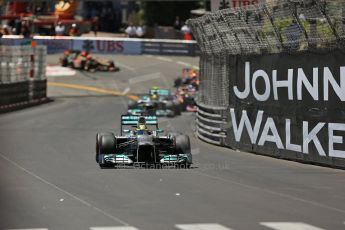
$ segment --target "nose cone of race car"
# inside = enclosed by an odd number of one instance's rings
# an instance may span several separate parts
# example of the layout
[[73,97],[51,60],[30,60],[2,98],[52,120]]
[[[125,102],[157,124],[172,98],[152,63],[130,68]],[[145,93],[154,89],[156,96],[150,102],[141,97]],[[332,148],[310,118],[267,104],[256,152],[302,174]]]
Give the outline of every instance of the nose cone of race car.
[[138,136],[138,146],[152,146],[153,144],[152,136],[148,135],[140,135],[142,136]]

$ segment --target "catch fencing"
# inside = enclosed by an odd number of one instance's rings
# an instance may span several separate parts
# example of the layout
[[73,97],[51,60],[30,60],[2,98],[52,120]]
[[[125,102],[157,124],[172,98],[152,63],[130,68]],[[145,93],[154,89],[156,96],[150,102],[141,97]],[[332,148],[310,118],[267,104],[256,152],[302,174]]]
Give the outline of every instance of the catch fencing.
[[201,50],[200,65],[200,91],[197,101],[198,106],[197,119],[197,135],[202,139],[211,143],[252,152],[288,159],[340,167],[345,167],[345,126],[344,121],[345,107],[345,60],[345,0],[278,0],[239,8],[224,9],[187,21]]
[[24,106],[31,103],[36,103],[46,99],[47,92],[46,79],[46,61],[47,51],[45,46],[39,46],[33,47],[28,45],[22,46],[5,46],[1,45],[0,48],[0,112],[7,111],[12,108],[20,106]]

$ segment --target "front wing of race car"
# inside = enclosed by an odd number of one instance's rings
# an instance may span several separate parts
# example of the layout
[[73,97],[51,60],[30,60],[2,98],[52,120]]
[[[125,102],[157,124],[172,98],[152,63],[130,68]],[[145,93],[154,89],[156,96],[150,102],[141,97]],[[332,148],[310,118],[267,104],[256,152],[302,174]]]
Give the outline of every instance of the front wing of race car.
[[[114,147],[115,151],[111,153],[102,153],[102,149],[97,159],[101,165],[125,165],[148,164],[178,165],[183,165],[190,166],[192,163],[192,156],[190,150],[189,139],[186,135],[182,135],[177,137],[165,136],[156,137],[154,142],[151,147],[145,144],[151,150],[152,157],[144,157],[150,155],[150,151],[139,151],[141,144],[135,139],[137,138],[122,136],[124,137],[116,137],[121,143],[115,146]],[[180,139],[181,136],[185,143],[180,144],[175,141]],[[176,142],[176,146],[175,147],[174,142]],[[125,142],[120,141],[121,139]]]
[[[164,164],[184,164],[188,165],[192,164],[192,162],[191,155],[187,154],[165,154],[161,156],[160,157],[159,162],[155,162],[157,163]],[[103,156],[103,162],[101,163],[109,163],[119,165],[133,165],[137,163],[148,163],[146,162],[137,162],[132,159],[129,155],[121,153],[117,154],[108,154]]]

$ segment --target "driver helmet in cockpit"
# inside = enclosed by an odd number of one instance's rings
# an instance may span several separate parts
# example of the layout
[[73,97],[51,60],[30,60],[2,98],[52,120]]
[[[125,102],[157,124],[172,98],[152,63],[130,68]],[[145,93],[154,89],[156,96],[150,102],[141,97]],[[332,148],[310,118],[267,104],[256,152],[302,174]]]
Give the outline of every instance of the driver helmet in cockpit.
[[137,128],[136,127],[137,134],[144,134],[148,129],[146,125],[146,121],[145,117],[139,117],[138,121]]
[[151,100],[159,100],[159,96],[158,92],[154,91],[156,92],[152,92],[154,93],[151,95]]

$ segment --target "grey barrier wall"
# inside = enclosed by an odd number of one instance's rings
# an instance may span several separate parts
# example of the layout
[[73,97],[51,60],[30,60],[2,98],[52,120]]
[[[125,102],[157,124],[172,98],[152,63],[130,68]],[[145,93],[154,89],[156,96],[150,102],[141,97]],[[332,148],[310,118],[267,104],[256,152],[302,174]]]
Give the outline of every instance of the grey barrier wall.
[[170,55],[191,56],[195,56],[199,54],[199,50],[197,45],[195,41],[185,41],[183,42],[175,40],[165,40],[167,41],[161,40],[157,41],[153,40],[143,40],[142,43],[142,54],[161,55]]
[[38,102],[46,99],[47,92],[46,75],[45,71],[46,67],[46,59],[47,51],[45,46],[32,47],[27,45],[25,46],[5,46],[1,45],[0,50],[0,112],[7,111],[12,108]]
[[201,50],[200,65],[200,92],[197,101],[198,106],[196,135],[201,139],[210,143],[260,154],[281,158],[345,168],[345,62],[344,42],[345,34],[345,1],[306,0],[298,1],[283,0],[241,8],[226,9],[188,21]]

